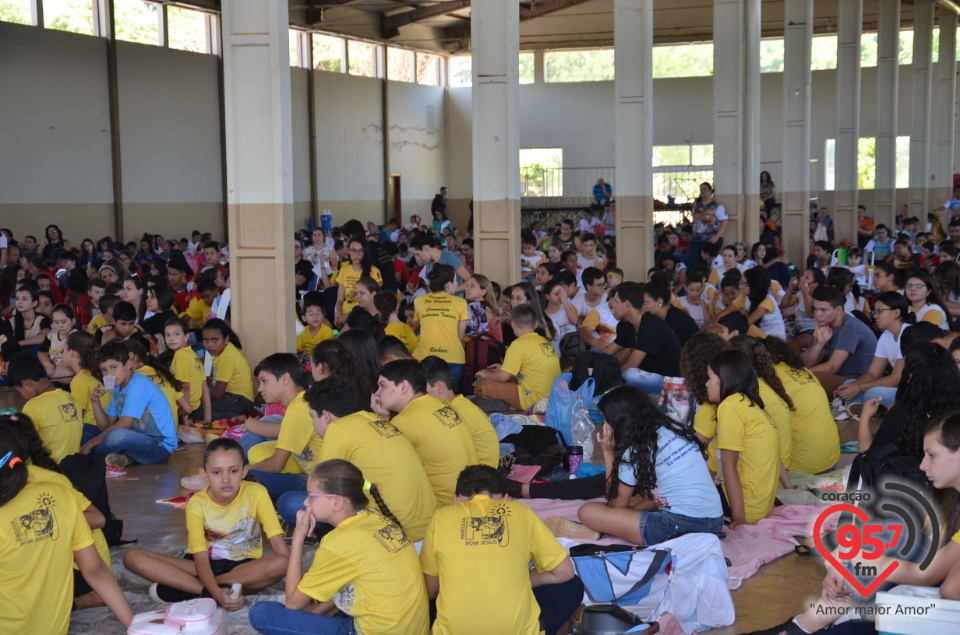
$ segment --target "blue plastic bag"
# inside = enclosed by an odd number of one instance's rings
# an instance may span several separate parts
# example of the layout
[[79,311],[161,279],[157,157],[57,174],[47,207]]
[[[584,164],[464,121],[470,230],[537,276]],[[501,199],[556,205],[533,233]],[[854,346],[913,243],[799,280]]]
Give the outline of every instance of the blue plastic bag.
[[589,378],[575,391],[569,389],[569,383],[572,378],[572,373],[563,373],[555,381],[548,402],[545,417],[546,425],[557,430],[562,434],[567,445],[572,444],[571,423],[576,405],[578,395],[588,408],[593,404],[595,384],[593,379]]

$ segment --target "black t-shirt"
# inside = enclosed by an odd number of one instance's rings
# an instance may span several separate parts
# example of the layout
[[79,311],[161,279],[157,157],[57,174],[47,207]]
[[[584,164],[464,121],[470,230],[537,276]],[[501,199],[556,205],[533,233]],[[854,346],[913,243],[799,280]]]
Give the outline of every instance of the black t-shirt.
[[142,328],[152,335],[161,338],[163,337],[163,331],[165,326],[168,321],[177,317],[177,313],[169,309],[155,314],[141,322]]
[[667,312],[665,322],[669,326],[676,336],[682,348],[691,337],[699,332],[699,327],[694,319],[684,311],[674,306],[670,306]]
[[295,275],[300,275],[305,278],[305,282],[301,285],[296,285],[296,292],[304,291],[308,291],[311,280],[313,276],[313,267],[309,261],[302,259],[300,261],[295,263]]
[[639,367],[640,370],[665,376],[675,377],[680,375],[679,363],[681,348],[680,343],[676,335],[664,321],[649,313],[642,315],[639,329],[635,329],[633,325],[626,319],[620,321],[617,326],[616,344],[621,347],[644,352],[645,356]]

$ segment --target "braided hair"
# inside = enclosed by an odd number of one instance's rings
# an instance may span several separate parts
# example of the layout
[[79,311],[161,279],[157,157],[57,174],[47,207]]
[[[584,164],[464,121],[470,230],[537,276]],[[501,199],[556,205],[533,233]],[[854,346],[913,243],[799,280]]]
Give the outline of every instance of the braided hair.
[[796,407],[785,389],[774,368],[775,363],[769,352],[754,338],[743,335],[738,335],[730,339],[730,344],[744,353],[752,360],[755,369],[759,378],[764,380],[787,405],[791,411],[796,411]]
[[382,515],[402,529],[401,523],[389,509],[384,501],[377,485],[370,483],[368,488],[364,488],[367,483],[361,471],[350,462],[340,459],[332,459],[318,463],[313,469],[310,478],[321,491],[343,497],[356,509],[360,510],[368,508],[368,500],[366,494],[368,492]]
[[61,473],[59,466],[46,447],[35,426],[29,416],[22,414],[0,417],[0,427],[7,427],[12,430],[24,447],[25,453],[18,455],[25,460],[29,459],[30,463],[37,466],[57,473]]

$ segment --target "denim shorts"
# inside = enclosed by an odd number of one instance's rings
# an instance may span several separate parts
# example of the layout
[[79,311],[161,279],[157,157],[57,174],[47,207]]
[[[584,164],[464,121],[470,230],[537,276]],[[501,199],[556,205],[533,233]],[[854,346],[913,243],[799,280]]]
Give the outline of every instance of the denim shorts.
[[656,512],[642,512],[639,521],[639,528],[644,545],[654,545],[678,536],[690,533],[719,533],[723,527],[723,517],[709,519],[688,517],[665,510],[660,510]]

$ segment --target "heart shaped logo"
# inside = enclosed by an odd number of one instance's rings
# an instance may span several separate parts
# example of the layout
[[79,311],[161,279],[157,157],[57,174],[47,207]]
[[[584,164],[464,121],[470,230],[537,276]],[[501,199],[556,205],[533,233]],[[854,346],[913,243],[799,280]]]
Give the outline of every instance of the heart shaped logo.
[[[851,585],[857,591],[865,598],[873,594],[882,582],[899,566],[899,562],[895,561],[891,562],[884,570],[879,572],[873,582],[869,586],[864,586],[851,571],[844,566],[822,543],[821,534],[821,528],[826,519],[835,513],[844,512],[850,512],[865,524],[870,519],[864,511],[852,505],[846,504],[836,504],[824,510],[818,517],[814,526],[813,536],[816,549]],[[879,557],[879,553],[871,553],[870,556]],[[859,528],[854,527],[859,537]]]

